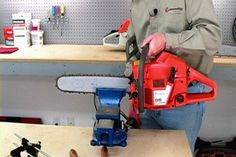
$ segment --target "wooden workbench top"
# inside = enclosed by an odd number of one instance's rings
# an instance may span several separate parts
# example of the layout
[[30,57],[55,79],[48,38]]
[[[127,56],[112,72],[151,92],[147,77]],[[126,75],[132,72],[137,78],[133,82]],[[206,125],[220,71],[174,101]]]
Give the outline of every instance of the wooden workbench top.
[[214,62],[215,66],[231,67],[232,67],[236,66],[236,57],[228,57],[224,56],[220,57],[216,56],[215,58],[214,56]]
[[[8,157],[11,150],[16,147],[12,144],[14,142],[20,145],[20,140],[13,134],[16,133],[24,137],[33,142],[42,141],[42,150],[49,154],[52,157],[69,157],[69,150],[73,148],[77,151],[79,157],[100,157],[100,151],[101,147],[94,147],[90,146],[90,142],[92,135],[92,129],[90,128],[73,127],[57,126],[33,125],[20,124],[10,123],[0,123],[0,157]],[[146,130],[131,130],[128,134],[128,146],[124,148],[118,147],[109,148],[109,157],[152,157],[156,156],[163,157],[192,157],[191,153],[184,131]]]
[[[65,45],[51,44],[47,44],[49,45],[44,45],[41,47],[36,47],[32,46],[27,48],[22,48],[16,52],[12,54],[0,54],[0,61],[3,62],[46,62],[79,63],[125,63],[126,59],[126,57],[125,52],[121,50],[103,46],[101,45]],[[236,66],[236,57],[215,57],[214,62],[216,66]]]
[[15,53],[9,54],[1,54],[0,57],[0,61],[5,62],[39,62],[63,62],[68,63],[66,62],[73,63],[124,63],[126,59],[126,56],[124,51],[117,49],[107,47],[100,45],[65,45],[47,44],[49,45],[44,45],[40,47],[30,46],[32,47],[25,48],[21,48],[17,51]]

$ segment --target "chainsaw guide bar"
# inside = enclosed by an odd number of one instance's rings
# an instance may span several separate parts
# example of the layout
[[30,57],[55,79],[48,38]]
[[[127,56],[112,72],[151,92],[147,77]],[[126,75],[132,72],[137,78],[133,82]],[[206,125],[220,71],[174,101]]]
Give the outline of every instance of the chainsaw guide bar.
[[92,94],[96,93],[96,89],[99,88],[120,88],[128,90],[126,91],[128,92],[130,88],[129,81],[130,83],[130,79],[122,76],[99,75],[63,75],[59,77],[58,77],[56,82],[57,82],[56,86],[60,91],[65,92],[71,93],[88,94]]

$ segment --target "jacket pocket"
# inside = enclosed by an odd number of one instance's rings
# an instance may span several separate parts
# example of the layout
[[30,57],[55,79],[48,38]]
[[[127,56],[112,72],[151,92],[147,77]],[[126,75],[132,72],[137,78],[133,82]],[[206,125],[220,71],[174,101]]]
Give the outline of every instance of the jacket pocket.
[[182,32],[182,31],[187,29],[188,24],[186,16],[185,0],[176,0],[174,3],[173,0],[166,0],[162,5],[162,15],[164,20],[163,21],[166,28],[166,31],[170,33],[178,33]]
[[160,9],[160,5],[156,2],[158,1],[151,1],[153,2],[149,4],[148,8],[147,12],[148,10],[149,17],[148,22],[149,20],[149,26],[148,33],[149,35],[155,33],[156,31],[157,33],[159,29],[159,25],[161,22]]
[[183,14],[184,10],[184,8],[182,7],[176,6],[174,7],[166,7],[165,9],[165,13],[168,14]]

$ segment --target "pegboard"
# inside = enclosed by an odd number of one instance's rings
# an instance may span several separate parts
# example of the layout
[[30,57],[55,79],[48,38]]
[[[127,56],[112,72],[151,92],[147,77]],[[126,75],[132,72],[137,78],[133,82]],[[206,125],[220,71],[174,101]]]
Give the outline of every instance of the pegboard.
[[[63,36],[61,36],[61,30],[58,30],[51,25],[45,24],[47,23],[42,23],[42,28],[45,32],[45,43],[55,43],[78,44],[102,44],[102,39],[104,35],[108,33],[113,29],[117,29],[120,25],[122,21],[129,17],[130,1],[124,0],[65,0],[5,0],[1,0],[0,17],[0,29],[4,26],[9,26],[11,23],[11,14],[16,13],[21,11],[28,12],[32,13],[33,18],[38,18],[42,19],[47,17],[48,12],[52,5],[66,5],[66,15],[69,19],[69,23],[64,25]],[[1,37],[3,36],[1,33]]]
[[224,39],[223,40],[223,44],[227,45],[231,45],[236,46],[236,44],[233,39],[232,30],[233,22],[236,17],[236,0],[213,0],[216,12],[218,18],[220,23],[223,30]]
[[[45,32],[45,43],[49,43],[82,44],[102,44],[102,39],[105,34],[109,33],[110,30],[117,29],[120,25],[123,20],[130,16],[130,12],[131,0],[49,0],[0,0],[0,28],[11,25],[11,14],[16,13],[22,11],[27,12],[31,12],[34,18],[39,18],[41,19],[46,18],[48,10],[50,10],[52,5],[66,5],[66,15],[69,19],[69,23],[64,25],[63,36],[61,36],[61,31],[46,23],[42,23],[42,28]],[[236,45],[232,37],[232,26],[233,20],[236,16],[236,0],[214,0],[214,3],[216,10],[217,15],[224,31],[224,44],[229,45]],[[0,41],[3,42],[3,33],[4,32],[0,31]]]

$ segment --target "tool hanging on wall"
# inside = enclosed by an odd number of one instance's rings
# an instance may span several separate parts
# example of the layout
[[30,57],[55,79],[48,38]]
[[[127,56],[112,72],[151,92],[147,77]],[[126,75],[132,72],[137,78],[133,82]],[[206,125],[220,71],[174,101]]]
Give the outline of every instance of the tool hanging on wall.
[[19,135],[15,133],[14,135],[21,140],[21,146],[17,145],[19,144],[13,143],[17,148],[11,151],[10,154],[13,157],[21,157],[21,153],[24,152],[26,152],[28,156],[29,157],[38,157],[39,152],[40,153],[46,157],[52,157],[46,153],[45,152],[41,150],[41,144],[40,140],[36,145],[36,143],[32,143],[28,140]]
[[61,6],[57,5],[59,6],[51,6],[51,11],[48,11],[48,14],[46,20],[45,18],[46,23],[54,25],[53,26],[53,30],[55,29],[60,30],[61,36],[63,35],[64,25],[70,22],[69,21],[68,17],[66,17],[65,8],[65,6],[63,5],[59,5]]
[[[127,34],[128,28],[130,24],[130,19],[126,19],[128,20],[125,20],[118,30],[113,30],[108,34],[104,36],[103,41],[103,45],[111,47],[125,49],[126,44],[127,40]],[[108,43],[107,40],[113,40],[115,39],[118,38],[118,43]]]

